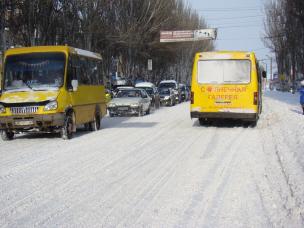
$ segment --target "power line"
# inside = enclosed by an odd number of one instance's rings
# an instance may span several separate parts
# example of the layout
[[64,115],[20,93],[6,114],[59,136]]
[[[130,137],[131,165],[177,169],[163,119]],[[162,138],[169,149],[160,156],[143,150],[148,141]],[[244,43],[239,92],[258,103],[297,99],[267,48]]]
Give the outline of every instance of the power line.
[[235,28],[242,28],[255,27],[259,27],[262,25],[258,25],[256,24],[254,25],[248,25],[236,26],[238,25],[234,26],[224,26],[216,27],[220,29]]
[[206,20],[224,20],[239,19],[254,18],[258,17],[262,17],[265,16],[261,14],[261,15],[250,16],[238,17],[233,17],[219,18],[206,18]]
[[263,22],[259,20],[260,21],[255,20],[253,21],[252,19],[251,21],[247,21],[235,22],[222,23],[217,25],[216,24],[212,27],[219,27],[227,25],[234,25],[232,26],[238,25],[242,25],[250,23],[250,24],[255,23],[257,24]]
[[264,38],[262,37],[247,37],[239,38],[241,37],[237,38],[232,38],[218,39],[216,39],[220,41],[231,40],[256,40]]
[[195,11],[202,12],[228,12],[243,11],[259,11],[262,9],[256,8],[208,8],[204,9],[199,9]]

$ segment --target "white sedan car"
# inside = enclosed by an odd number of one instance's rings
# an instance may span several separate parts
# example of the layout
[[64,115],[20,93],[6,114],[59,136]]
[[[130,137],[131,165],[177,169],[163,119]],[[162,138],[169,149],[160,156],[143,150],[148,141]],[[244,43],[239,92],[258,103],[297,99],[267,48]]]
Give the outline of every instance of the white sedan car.
[[150,112],[151,103],[151,99],[147,93],[144,89],[132,88],[123,88],[125,89],[120,89],[113,99],[109,102],[107,107],[109,112],[110,117],[116,116],[127,115],[134,115],[141,116],[145,114],[149,114]]

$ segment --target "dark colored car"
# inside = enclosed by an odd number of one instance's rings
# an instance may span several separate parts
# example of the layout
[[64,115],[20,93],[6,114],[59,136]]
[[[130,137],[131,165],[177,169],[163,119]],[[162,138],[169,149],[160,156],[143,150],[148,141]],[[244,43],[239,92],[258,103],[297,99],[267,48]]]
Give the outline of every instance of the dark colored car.
[[172,106],[176,104],[176,96],[174,92],[175,91],[170,88],[161,88],[159,91],[160,97],[160,101],[161,105],[168,106]]

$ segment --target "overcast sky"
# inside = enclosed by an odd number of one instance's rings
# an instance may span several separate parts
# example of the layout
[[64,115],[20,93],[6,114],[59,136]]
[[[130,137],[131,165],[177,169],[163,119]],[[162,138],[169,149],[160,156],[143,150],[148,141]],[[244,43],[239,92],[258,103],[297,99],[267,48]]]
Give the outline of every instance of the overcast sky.
[[[268,0],[184,0],[187,2],[202,16],[205,18],[207,23],[210,28],[218,28],[218,35],[216,43],[216,50],[237,50],[254,51],[259,59],[267,59],[266,55],[270,56],[271,54],[269,49],[265,48],[263,41],[261,39],[264,35],[264,27],[263,23],[264,19],[264,2]],[[266,62],[269,69],[269,61]]]

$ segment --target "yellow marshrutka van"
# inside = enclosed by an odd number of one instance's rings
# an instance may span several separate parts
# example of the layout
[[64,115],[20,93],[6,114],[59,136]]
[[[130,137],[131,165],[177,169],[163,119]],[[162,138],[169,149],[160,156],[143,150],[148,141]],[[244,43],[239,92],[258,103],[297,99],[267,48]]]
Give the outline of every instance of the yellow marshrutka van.
[[5,52],[1,85],[0,108],[0,124],[1,136],[3,140],[9,140],[13,138],[15,133],[38,130],[45,132],[60,132],[63,139],[70,139],[76,130],[76,126],[84,124],[89,130],[96,130],[100,129],[100,122],[102,118],[106,113],[105,89],[103,83],[102,59],[100,55],[92,52],[66,46],[42,46],[38,47],[31,47],[11,49]]
[[[240,119],[245,121],[249,121],[256,124],[262,109],[262,92],[261,73],[254,53],[250,52],[222,51],[217,52],[204,52],[196,54],[194,61],[192,76],[191,95],[191,118],[198,118],[201,125],[210,119],[225,118]],[[262,72],[263,77],[266,77],[266,72]]]

